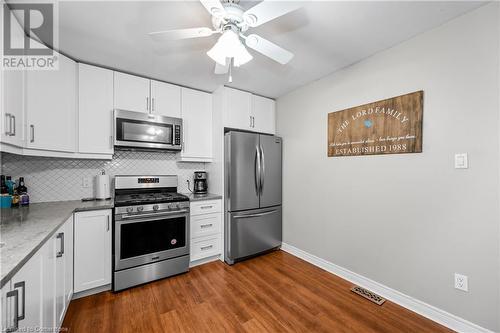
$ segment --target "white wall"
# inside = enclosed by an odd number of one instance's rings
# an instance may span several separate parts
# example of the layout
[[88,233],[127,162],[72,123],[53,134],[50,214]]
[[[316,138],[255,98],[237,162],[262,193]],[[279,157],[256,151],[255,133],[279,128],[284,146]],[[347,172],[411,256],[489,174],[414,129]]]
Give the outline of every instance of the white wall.
[[[500,293],[499,150],[499,4],[494,2],[334,74],[290,93],[278,99],[278,132],[284,139],[283,217],[285,242],[406,294],[492,330],[500,331]],[[356,157],[327,157],[327,113],[423,89],[424,95],[423,153]],[[453,169],[453,155],[458,152],[469,152],[470,168],[466,170]],[[454,289],[454,271],[469,276],[469,293]]]

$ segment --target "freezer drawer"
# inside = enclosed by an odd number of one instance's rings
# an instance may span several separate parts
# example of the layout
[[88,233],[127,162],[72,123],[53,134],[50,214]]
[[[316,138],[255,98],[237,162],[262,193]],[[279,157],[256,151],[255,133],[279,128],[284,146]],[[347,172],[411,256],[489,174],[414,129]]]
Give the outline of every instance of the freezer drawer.
[[282,239],[282,213],[281,206],[277,206],[264,209],[259,209],[242,212],[227,213],[226,220],[225,236],[226,252],[226,261],[231,264],[236,260],[275,248],[281,245]]

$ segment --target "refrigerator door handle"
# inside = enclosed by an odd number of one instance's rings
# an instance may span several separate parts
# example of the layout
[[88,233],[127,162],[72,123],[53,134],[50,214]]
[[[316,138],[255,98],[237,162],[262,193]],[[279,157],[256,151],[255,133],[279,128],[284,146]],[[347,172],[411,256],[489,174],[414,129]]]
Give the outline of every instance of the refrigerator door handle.
[[260,175],[260,195],[264,194],[263,193],[264,184],[265,174],[265,157],[264,152],[262,146],[259,147],[260,151],[261,160]]
[[261,189],[260,187],[261,183],[261,159],[260,150],[258,146],[256,146],[255,169],[255,179],[256,189],[257,195],[260,195]]
[[234,219],[249,218],[259,217],[268,215],[276,213],[278,211],[275,209],[273,210],[260,213],[244,215],[237,215],[233,216]]

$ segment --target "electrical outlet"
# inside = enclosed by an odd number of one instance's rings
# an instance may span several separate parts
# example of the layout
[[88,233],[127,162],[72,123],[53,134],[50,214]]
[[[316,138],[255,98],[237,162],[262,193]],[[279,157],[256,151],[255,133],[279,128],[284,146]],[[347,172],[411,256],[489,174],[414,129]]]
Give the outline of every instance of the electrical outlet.
[[464,275],[456,273],[455,274],[455,288],[466,292],[468,291],[468,277]]
[[90,186],[90,181],[91,183],[90,177],[82,177],[82,188],[89,188]]

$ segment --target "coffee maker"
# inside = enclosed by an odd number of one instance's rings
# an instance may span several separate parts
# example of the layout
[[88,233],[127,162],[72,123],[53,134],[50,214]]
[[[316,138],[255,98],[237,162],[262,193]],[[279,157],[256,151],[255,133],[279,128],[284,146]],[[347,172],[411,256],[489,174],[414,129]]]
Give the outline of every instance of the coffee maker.
[[204,171],[195,171],[194,174],[194,193],[197,194],[204,194],[208,193],[207,177],[207,173]]

